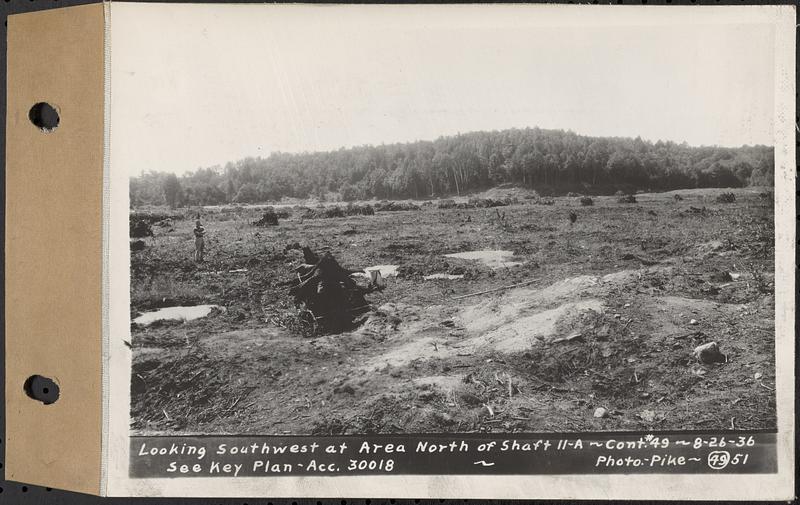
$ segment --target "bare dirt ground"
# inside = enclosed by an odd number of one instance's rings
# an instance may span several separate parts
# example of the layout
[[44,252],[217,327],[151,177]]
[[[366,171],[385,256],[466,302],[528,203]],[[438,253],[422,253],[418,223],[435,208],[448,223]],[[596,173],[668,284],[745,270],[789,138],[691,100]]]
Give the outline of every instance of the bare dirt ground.
[[[329,434],[447,432],[491,432],[771,428],[775,426],[773,207],[764,189],[735,189],[735,203],[718,203],[714,198],[724,190],[693,190],[637,195],[637,204],[618,203],[616,197],[594,197],[594,206],[581,206],[579,198],[554,198],[552,206],[535,199],[500,208],[438,210],[434,204],[418,210],[329,219],[281,219],[279,227],[253,227],[260,211],[246,207],[206,209],[202,218],[207,231],[207,262],[197,267],[192,260],[194,215],[158,228],[141,251],[132,252],[131,316],[168,306],[211,304],[223,307],[193,321],[132,325],[132,428],[135,433]],[[398,265],[397,276],[387,278],[385,290],[366,295],[374,308],[359,328],[342,334],[302,336],[287,324],[295,310],[287,291],[300,257],[295,244],[331,252],[343,266],[356,269],[377,265]],[[444,255],[475,250],[507,250],[519,266],[494,266]],[[695,346],[715,340],[728,361],[702,365],[691,355]],[[464,278],[427,280],[423,277],[441,272]],[[464,295],[521,283],[519,287],[459,298]],[[605,417],[594,417],[598,407],[606,410]],[[570,210],[578,216],[573,225],[568,218]]]

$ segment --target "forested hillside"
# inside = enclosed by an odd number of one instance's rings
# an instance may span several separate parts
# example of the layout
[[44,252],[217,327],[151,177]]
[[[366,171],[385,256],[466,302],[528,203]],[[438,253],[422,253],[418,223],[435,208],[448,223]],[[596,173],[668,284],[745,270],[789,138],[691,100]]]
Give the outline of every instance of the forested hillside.
[[699,147],[660,141],[654,143],[640,139],[591,137],[560,130],[527,128],[462,134],[430,141],[340,149],[336,151],[292,154],[275,152],[266,158],[247,158],[221,166],[202,168],[181,177],[166,173],[143,170],[142,174],[130,180],[131,205],[213,205],[227,203],[254,203],[278,200],[283,197],[339,198],[343,200],[420,198],[464,194],[506,183],[512,183],[537,190],[541,195],[570,193],[607,194],[620,190],[631,192],[638,190],[654,191],[701,187],[735,187],[773,184],[774,149],[767,146],[744,146],[739,148]]

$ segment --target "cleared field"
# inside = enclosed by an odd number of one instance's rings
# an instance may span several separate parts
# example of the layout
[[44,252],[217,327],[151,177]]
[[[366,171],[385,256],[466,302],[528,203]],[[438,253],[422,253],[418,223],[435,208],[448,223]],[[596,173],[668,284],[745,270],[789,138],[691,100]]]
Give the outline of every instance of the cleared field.
[[[207,316],[188,321],[132,326],[132,427],[136,433],[339,434],[343,433],[490,432],[675,429],[774,428],[774,240],[772,199],[760,188],[732,190],[707,189],[636,195],[637,203],[618,203],[618,197],[594,197],[592,206],[582,206],[579,197],[552,198],[552,204],[521,198],[519,204],[485,209],[438,209],[434,203],[416,211],[378,212],[374,215],[302,220],[297,212],[274,227],[254,227],[262,210],[244,207],[206,209],[201,216],[206,230],[207,261],[199,266],[192,262],[194,214],[154,229],[155,237],[144,239],[143,249],[131,253],[131,316],[170,306],[216,305]],[[356,269],[380,265],[398,267],[383,290],[366,295],[374,309],[356,330],[340,334],[303,336],[292,327],[294,308],[287,291],[300,257],[296,244],[331,252],[343,266]],[[695,346],[715,341],[727,361],[704,365],[692,356]],[[514,254],[494,263],[445,256],[472,251],[507,251]],[[715,201],[723,191],[736,194],[733,204]],[[465,297],[471,294],[517,283],[519,287]]]

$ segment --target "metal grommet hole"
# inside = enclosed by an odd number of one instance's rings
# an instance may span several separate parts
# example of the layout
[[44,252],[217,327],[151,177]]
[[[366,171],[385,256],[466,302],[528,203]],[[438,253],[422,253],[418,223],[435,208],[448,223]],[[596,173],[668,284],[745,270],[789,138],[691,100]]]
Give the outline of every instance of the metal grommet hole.
[[41,402],[46,405],[54,404],[59,399],[60,393],[60,388],[52,379],[39,375],[32,375],[25,381],[24,390],[28,397]]
[[60,116],[55,106],[45,102],[39,102],[32,106],[28,115],[31,122],[42,131],[48,133],[54,131],[58,127],[60,120]]

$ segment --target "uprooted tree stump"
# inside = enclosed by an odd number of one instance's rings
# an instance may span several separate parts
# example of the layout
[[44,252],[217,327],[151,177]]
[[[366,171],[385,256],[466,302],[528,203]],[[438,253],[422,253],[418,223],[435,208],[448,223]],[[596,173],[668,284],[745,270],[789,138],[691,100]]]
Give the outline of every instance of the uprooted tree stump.
[[727,192],[729,193],[723,193],[717,196],[715,200],[716,202],[721,203],[734,203],[736,200],[735,194],[731,192]]
[[289,294],[293,296],[296,303],[309,313],[315,328],[324,332],[336,332],[350,329],[358,325],[362,315],[369,311],[370,307],[364,296],[369,290],[358,285],[350,276],[356,272],[342,267],[330,253],[325,253],[321,258],[305,246],[303,252],[305,262],[296,269],[298,275],[297,283],[289,289]]
[[267,208],[262,216],[259,220],[252,223],[252,225],[257,226],[278,226],[279,222],[278,221],[279,215],[271,208]]
[[139,218],[131,218],[129,225],[129,234],[131,238],[142,238],[150,236],[153,236],[152,226],[147,220]]

